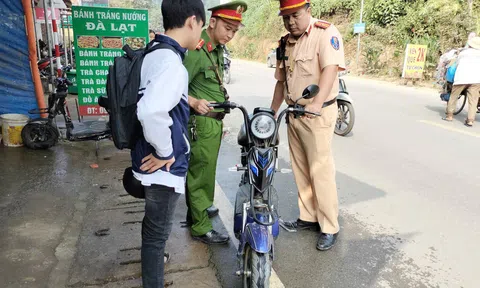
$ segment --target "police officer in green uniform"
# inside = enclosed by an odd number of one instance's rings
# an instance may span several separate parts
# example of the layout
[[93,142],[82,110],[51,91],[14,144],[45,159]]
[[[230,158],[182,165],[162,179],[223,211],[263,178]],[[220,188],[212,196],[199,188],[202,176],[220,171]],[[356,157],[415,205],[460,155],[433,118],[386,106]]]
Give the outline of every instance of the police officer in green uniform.
[[213,13],[208,26],[202,33],[201,39],[197,46],[196,50],[190,51],[183,62],[189,74],[189,104],[192,109],[189,126],[191,149],[191,156],[187,178],[187,189],[186,194],[188,210],[187,215],[187,223],[190,227],[193,238],[208,244],[223,244],[229,241],[228,235],[223,235],[214,230],[209,216],[209,209],[213,210],[210,214],[217,214],[218,210],[212,209],[215,186],[216,167],[223,129],[222,119],[226,116],[222,110],[214,110],[207,105],[213,102],[223,102],[228,99],[228,95],[223,85],[223,46],[232,39],[242,24],[242,14],[247,8],[247,4],[242,1],[234,1],[208,9]]

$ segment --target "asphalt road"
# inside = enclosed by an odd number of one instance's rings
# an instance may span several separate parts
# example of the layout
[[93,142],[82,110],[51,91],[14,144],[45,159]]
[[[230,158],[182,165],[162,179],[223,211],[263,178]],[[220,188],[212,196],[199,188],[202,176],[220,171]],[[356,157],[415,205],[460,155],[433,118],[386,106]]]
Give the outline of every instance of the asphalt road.
[[[285,287],[478,287],[478,267],[480,235],[480,180],[478,176],[480,123],[471,128],[463,126],[466,110],[457,116],[453,123],[442,121],[445,106],[435,90],[402,86],[347,76],[345,80],[354,102],[356,123],[352,133],[346,137],[334,136],[334,144],[342,230],[337,246],[327,253],[315,250],[316,236],[314,232],[288,233],[282,230],[276,245],[274,268]],[[255,106],[269,107],[275,82],[272,69],[263,64],[235,60],[232,65],[232,82],[227,87],[232,101],[243,104],[251,112]],[[239,162],[239,149],[236,143],[236,135],[242,122],[241,113],[235,110],[224,122],[229,131],[222,144],[217,180],[233,206],[240,175],[227,169]],[[296,189],[292,173],[277,176],[275,182],[280,198],[280,215],[285,219],[295,219],[298,215]],[[235,247],[214,248],[213,260],[217,262],[220,277],[224,287],[241,287],[239,281],[233,275],[235,268]],[[280,168],[290,168],[285,124],[282,126],[280,137]]]

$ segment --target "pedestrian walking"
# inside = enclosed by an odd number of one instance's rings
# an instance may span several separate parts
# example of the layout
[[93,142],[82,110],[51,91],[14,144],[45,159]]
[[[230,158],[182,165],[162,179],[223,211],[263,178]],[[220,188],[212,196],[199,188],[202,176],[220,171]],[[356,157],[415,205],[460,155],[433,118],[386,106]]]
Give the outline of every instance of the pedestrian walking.
[[453,121],[453,115],[459,96],[462,92],[466,91],[468,100],[468,115],[465,121],[465,126],[472,127],[475,120],[475,117],[478,110],[478,106],[480,95],[480,37],[472,37],[467,44],[469,46],[460,53],[457,60],[457,66],[455,74],[454,82],[450,98],[447,106],[446,115],[443,119],[447,121]]

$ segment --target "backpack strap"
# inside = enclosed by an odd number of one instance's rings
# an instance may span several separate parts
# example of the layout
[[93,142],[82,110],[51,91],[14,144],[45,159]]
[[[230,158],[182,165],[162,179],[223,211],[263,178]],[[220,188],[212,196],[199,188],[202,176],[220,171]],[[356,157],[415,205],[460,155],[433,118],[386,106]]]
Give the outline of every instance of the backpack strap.
[[128,45],[124,45],[122,48],[122,50],[126,53],[127,57],[131,59],[135,58],[136,54],[134,50]]

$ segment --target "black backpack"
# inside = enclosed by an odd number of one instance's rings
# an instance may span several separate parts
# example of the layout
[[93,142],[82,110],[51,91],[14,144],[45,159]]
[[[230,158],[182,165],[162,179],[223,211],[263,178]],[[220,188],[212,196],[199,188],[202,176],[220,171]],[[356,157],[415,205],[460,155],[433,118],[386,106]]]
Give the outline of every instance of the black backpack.
[[106,84],[107,97],[102,96],[99,100],[99,105],[103,107],[108,111],[111,131],[113,140],[115,145],[118,149],[133,149],[138,141],[143,135],[142,128],[136,114],[137,110],[138,95],[140,86],[142,64],[145,56],[150,53],[158,49],[168,49],[178,53],[173,46],[162,42],[154,46],[155,40],[148,44],[146,48],[135,50],[126,45],[122,48],[125,53],[123,56],[114,58],[114,64],[110,66]]

